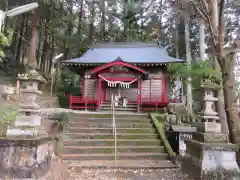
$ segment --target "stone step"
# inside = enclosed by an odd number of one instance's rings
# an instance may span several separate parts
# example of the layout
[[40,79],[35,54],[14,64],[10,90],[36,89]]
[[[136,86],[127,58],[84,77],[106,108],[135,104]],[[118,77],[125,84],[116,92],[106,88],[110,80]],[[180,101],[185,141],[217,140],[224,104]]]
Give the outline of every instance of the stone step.
[[[129,112],[127,111],[132,112],[137,112],[137,107],[115,107],[115,111],[126,111]],[[101,107],[101,111],[111,111],[111,107]]]
[[[76,118],[74,117],[81,118],[112,118],[112,114],[110,113],[104,113],[98,114],[94,113],[90,114],[84,113],[80,113],[82,114],[72,114],[71,117]],[[144,119],[149,118],[149,115],[147,114],[131,113],[120,114],[116,113],[115,116],[117,118],[129,118],[140,119]]]
[[[104,154],[114,154],[115,150],[115,147],[113,146],[65,146],[64,149],[64,153],[67,154],[95,154],[99,153]],[[117,150],[118,153],[145,153],[149,152],[154,153],[164,153],[165,151],[163,146],[117,146],[116,150]]]
[[[66,138],[82,139],[86,138],[87,139],[113,139],[114,137],[115,136],[111,133],[67,133],[66,136]],[[153,139],[158,138],[158,134],[156,133],[118,133],[117,135],[117,139]]]
[[[116,127],[119,128],[153,128],[153,124],[152,124],[148,122],[132,122],[132,123],[117,121],[116,123]],[[110,128],[112,127],[112,123],[108,122],[110,123],[100,123],[94,122],[88,121],[90,122],[83,121],[85,122],[72,122],[70,123],[70,127],[94,127],[101,128],[99,127],[106,128]]]
[[[134,107],[135,108],[139,106],[136,104],[128,104],[126,105],[128,106],[124,107],[121,105],[117,107],[114,108],[122,107],[125,108]],[[102,103],[101,106],[102,107],[107,107],[111,108],[111,104]]]
[[[117,153],[117,159],[124,160],[166,160],[168,159],[168,155],[164,153]],[[78,161],[89,160],[114,160],[115,158],[115,154],[65,154],[62,156],[64,160]]]
[[[81,127],[77,127],[71,126],[68,130],[68,132],[75,133],[112,133],[113,131],[113,129],[111,128],[101,128],[89,127],[85,128]],[[154,133],[157,131],[153,128],[118,128],[116,129],[117,133]]]
[[166,169],[177,168],[177,165],[174,164],[167,160],[152,160],[154,161],[148,160],[114,160],[110,161],[106,160],[95,160],[89,161],[76,161],[68,163],[68,167],[77,168],[98,168],[96,169],[103,168],[108,168],[113,169],[111,168],[120,169],[128,169],[126,170],[133,169]]
[[[76,122],[87,122],[102,123],[100,124],[105,123],[112,123],[113,121],[113,119],[111,118],[94,118],[96,119],[92,118],[93,119],[87,118],[71,118],[71,123]],[[152,120],[148,118],[144,119],[135,119],[125,118],[123,119],[115,118],[115,122],[119,122],[132,123],[136,122],[141,123],[148,122],[146,123],[151,123],[152,121]]]
[[[97,121],[106,120],[110,120],[110,122],[113,118],[113,115],[112,115],[108,117],[76,117],[72,116],[71,119],[72,120],[88,120]],[[137,120],[135,121],[140,120],[138,121],[147,120],[152,120],[148,117],[140,117],[142,118],[133,116],[129,117],[120,117],[115,115],[115,119],[118,120],[127,120],[131,119],[132,120]]]
[[[114,139],[65,139],[64,145],[67,146],[114,146],[115,142]],[[122,140],[124,139],[118,139],[117,142],[117,146],[160,146],[161,144],[161,140],[157,139],[133,139],[135,140],[128,139]]]

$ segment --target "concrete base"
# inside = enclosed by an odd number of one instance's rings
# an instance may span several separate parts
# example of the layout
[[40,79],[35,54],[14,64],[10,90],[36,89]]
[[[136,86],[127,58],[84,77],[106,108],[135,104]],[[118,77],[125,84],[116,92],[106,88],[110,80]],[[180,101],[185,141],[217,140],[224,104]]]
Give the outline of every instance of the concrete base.
[[198,163],[190,157],[189,156],[185,156],[182,161],[182,163],[181,168],[182,172],[187,173],[189,177],[195,180],[235,180],[240,180],[240,174],[238,169],[228,169],[218,168],[214,170],[213,169],[206,171],[206,170],[204,171],[200,165],[197,165]]
[[187,149],[186,151],[186,155],[183,159],[182,167],[185,172],[189,174],[192,178],[197,179],[208,179],[212,176],[217,176],[217,179],[226,179],[236,177],[240,174],[239,168],[236,161],[236,145],[228,143],[205,143],[194,140],[185,140]]
[[17,136],[24,137],[33,137],[42,136],[47,134],[48,133],[44,132],[43,127],[39,126],[41,127],[34,127],[26,129],[26,128],[23,129],[19,127],[17,127],[10,129],[7,130],[7,137],[19,137]]
[[7,135],[8,137],[11,136],[15,137],[20,136],[33,137],[37,136],[38,132],[38,131],[34,129],[35,130],[31,129],[32,130],[25,129],[15,128],[13,129],[8,129],[7,131]]
[[46,137],[40,137],[25,139],[0,139],[0,160],[1,158],[0,165],[1,169],[0,170],[0,177],[5,179],[14,178],[36,178],[40,177],[44,175],[49,171],[51,164],[51,158],[53,151],[52,143],[50,137],[44,136]]

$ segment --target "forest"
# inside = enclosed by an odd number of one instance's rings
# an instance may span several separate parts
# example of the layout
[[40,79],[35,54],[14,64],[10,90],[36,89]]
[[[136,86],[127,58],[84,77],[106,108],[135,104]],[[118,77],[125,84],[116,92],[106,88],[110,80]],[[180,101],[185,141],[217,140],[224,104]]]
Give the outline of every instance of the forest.
[[[0,42],[1,74],[7,76],[15,76],[19,73],[25,72],[29,67],[36,69],[44,75],[49,81],[51,78],[51,69],[56,55],[63,53],[63,57],[59,61],[81,56],[87,49],[89,45],[96,43],[140,41],[143,42],[155,41],[161,46],[167,49],[169,55],[177,58],[186,59],[186,64],[180,65],[185,67],[185,72],[177,70],[182,68],[172,67],[173,74],[184,77],[188,77],[193,73],[209,78],[213,75],[212,69],[220,74],[220,78],[217,82],[220,87],[218,92],[219,102],[218,109],[220,118],[226,121],[230,129],[230,138],[232,142],[236,142],[237,132],[240,132],[240,120],[237,112],[236,97],[236,85],[235,76],[233,72],[237,61],[236,55],[240,45],[239,40],[240,26],[240,9],[237,5],[234,0],[222,0],[218,1],[214,0],[200,0],[196,1],[188,0],[76,0],[37,0],[39,7],[31,12],[22,14],[12,18],[6,18],[4,25],[0,34]],[[6,11],[19,6],[37,1],[27,0],[2,0],[0,3],[0,9]],[[185,78],[187,86],[187,107],[192,110],[192,92],[188,92],[191,85],[189,78]],[[201,63],[206,60],[208,63]],[[211,68],[206,69],[210,64]]]

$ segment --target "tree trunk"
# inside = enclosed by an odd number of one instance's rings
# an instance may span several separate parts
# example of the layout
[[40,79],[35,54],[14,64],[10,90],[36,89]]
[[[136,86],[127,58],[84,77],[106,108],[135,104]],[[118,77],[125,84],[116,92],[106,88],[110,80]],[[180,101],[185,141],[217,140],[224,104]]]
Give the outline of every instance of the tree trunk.
[[11,46],[10,48],[14,54],[14,57],[16,57],[17,53],[18,43],[19,39],[19,35],[17,34],[20,34],[20,26],[21,26],[20,22],[17,21],[20,20],[21,17],[17,17],[16,20],[15,24],[14,22],[14,28],[13,26],[14,31],[18,32],[16,33],[14,33],[12,40]]
[[[72,34],[73,28],[73,24],[71,20],[70,22],[68,22],[66,34],[69,38]],[[68,59],[68,55],[70,51],[69,45],[68,42],[65,41],[65,48],[64,55],[64,59]],[[68,9],[70,13],[71,18],[72,17],[73,11],[73,2],[69,2],[69,6]]]
[[104,42],[105,42],[106,38],[105,35],[106,37],[105,26],[105,0],[102,0],[101,3],[101,7],[102,5],[101,9],[102,13],[101,18],[101,41]]
[[179,34],[177,24],[177,22],[175,22],[175,40],[174,45],[175,43],[175,54],[176,58],[180,58],[179,45]]
[[28,66],[31,68],[36,69],[37,67],[36,55],[37,45],[37,38],[38,34],[37,25],[38,24],[39,16],[37,12],[35,11],[33,16],[32,27],[32,31],[30,43],[28,58]]
[[[191,57],[190,40],[190,35],[189,31],[190,33],[189,24],[189,17],[185,16],[184,18],[185,30],[185,36],[186,52],[186,57],[188,66],[189,66],[190,68],[192,59]],[[186,87],[187,93],[187,106],[189,115],[192,115],[193,114],[192,109],[192,92],[191,81],[191,77],[188,77],[187,82],[187,89]]]
[[123,29],[124,27],[122,34],[122,39],[123,41],[127,41],[128,37],[128,33],[127,35],[129,27],[129,23],[128,19],[124,18],[123,23],[123,27],[124,25]]
[[95,13],[94,2],[92,2],[91,5],[90,9],[91,7],[91,15],[89,29],[89,40],[91,44],[93,40],[93,35],[94,31],[93,33],[94,29],[94,21]]
[[[8,10],[8,0],[5,0],[4,5],[4,11],[7,12]],[[6,26],[2,28],[4,28],[4,34],[6,35],[7,34],[7,30]],[[5,24],[8,24],[9,20],[7,16],[5,19]]]
[[[217,92],[217,96],[218,100],[217,105],[217,110],[221,125],[221,129],[222,133],[229,134],[229,128],[228,124],[225,110],[224,95],[223,87],[223,83],[221,80],[220,84],[220,88]],[[220,73],[221,71],[221,70],[215,55],[212,55],[211,59],[212,59],[214,67],[214,69]]]
[[82,22],[83,8],[83,0],[81,0],[80,3],[80,8],[79,12],[78,21],[77,34],[80,35],[81,28]]
[[19,31],[20,37],[19,35],[18,41],[16,53],[15,59],[16,61],[16,67],[18,68],[20,64],[21,55],[22,47],[22,39],[24,32],[25,23],[25,19],[26,15],[24,13],[21,17],[21,18],[20,33]]
[[41,70],[44,70],[44,73],[46,71],[43,69],[45,69],[46,54],[48,50],[48,40],[47,42],[48,36],[46,32],[44,39],[42,52],[43,52],[41,56],[41,62],[40,60],[41,64]]
[[[21,62],[21,66],[24,66],[26,63],[26,58],[27,60],[26,56],[27,58],[28,48],[28,44],[24,43],[22,57]],[[28,23],[29,19],[29,15],[28,14],[24,14],[26,15],[25,22],[24,33],[25,37],[29,32]]]
[[236,96],[235,79],[235,75],[233,71],[235,66],[236,60],[236,55],[235,53],[231,53],[226,57],[227,58],[223,61],[228,64],[226,65],[222,68],[223,86],[224,97],[226,116],[227,116],[229,129],[231,130],[229,134],[230,140],[230,142],[235,143],[237,142],[236,139],[237,132],[240,132],[239,124],[239,120],[237,108]]
[[40,26],[40,29],[38,31],[39,33],[38,38],[39,36],[38,47],[41,51],[37,51],[36,57],[37,59],[37,63],[40,68],[41,59],[40,61],[40,59],[42,55],[42,40],[43,42],[42,38],[44,38],[43,32],[43,28],[44,29],[48,28],[46,27],[46,23],[44,18],[42,18],[40,19],[41,23],[41,24],[45,24],[44,26]]
[[49,47],[49,42],[48,40],[49,36],[47,30],[48,30],[47,25],[49,24],[51,16],[51,12],[49,11],[48,10],[44,23],[45,25],[43,29],[44,29],[44,34],[42,38],[41,39],[43,43],[42,47],[42,51],[40,59],[39,58],[41,66],[41,71],[42,69],[45,74],[47,70],[46,69],[46,64],[47,62],[45,61],[49,60],[47,58],[47,54]]
[[[114,35],[112,34],[113,32],[114,20],[114,16],[112,15],[109,17],[108,24],[109,22],[108,26],[109,26],[108,30],[108,34],[112,35],[111,36],[110,39],[113,38]],[[116,8],[117,4],[117,0],[112,0],[113,2],[112,1],[113,4],[111,5],[112,11],[111,9],[111,14],[116,14],[117,10]]]
[[[143,29],[144,27],[143,14],[143,9],[142,7],[140,14],[141,19],[139,20],[141,21],[140,26],[140,38],[142,42],[144,39],[144,33]],[[161,21],[162,20],[158,21],[161,22]]]
[[[223,21],[223,16],[222,19],[219,13],[219,4],[217,0],[210,0],[209,2],[208,0],[209,6],[210,8],[211,6],[211,12],[212,12],[210,17],[212,25],[213,30],[214,32],[212,36],[212,39],[216,39],[218,40],[218,44],[212,44],[212,51],[213,49],[212,56],[213,64],[215,69],[223,74],[224,74],[222,66],[220,69],[219,61],[220,62],[222,57],[223,57],[222,51],[219,49],[223,49],[224,39],[223,41],[222,36],[224,32],[220,32],[223,27],[220,27],[220,21]],[[232,131],[230,124],[232,124],[226,113],[226,98],[227,94],[225,87],[227,82],[221,82],[220,84],[220,88],[217,93],[217,96],[219,100],[217,104],[217,108],[219,115],[220,121],[222,128],[222,132],[227,134],[229,133],[231,137],[230,139],[236,139],[232,137],[234,136],[235,138],[234,132],[230,132]],[[219,48],[216,47],[221,47]]]
[[205,49],[204,44],[205,46],[205,39],[204,28],[205,28],[204,24],[204,20],[200,20],[199,32],[200,36],[199,43],[200,56],[200,60],[204,61],[202,60],[204,60]]

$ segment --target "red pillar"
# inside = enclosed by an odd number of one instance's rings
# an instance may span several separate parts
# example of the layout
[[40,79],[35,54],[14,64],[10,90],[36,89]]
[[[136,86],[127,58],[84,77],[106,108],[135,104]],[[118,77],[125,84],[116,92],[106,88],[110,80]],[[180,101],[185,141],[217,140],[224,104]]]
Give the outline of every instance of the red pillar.
[[169,97],[168,94],[169,96],[168,87],[167,80],[167,76],[164,76],[165,88],[165,100],[164,98],[165,102],[168,102],[169,101]]
[[98,97],[97,106],[97,110],[100,110],[101,100],[102,96],[101,95],[102,90],[101,83],[102,80],[99,76],[98,81]]
[[153,94],[151,93],[152,89],[151,91],[152,85],[152,79],[150,79],[150,87],[148,88],[150,88],[149,92],[150,96],[150,102],[152,100],[151,95]]
[[138,93],[137,91],[138,95],[137,98],[138,96],[138,112],[140,112],[141,96],[141,80],[139,77],[138,82]]
[[84,99],[84,92],[85,80],[85,76],[84,74],[82,81],[82,96]]
[[103,100],[106,101],[107,93],[107,88],[105,83],[103,90],[103,96],[104,96]]
[[165,77],[163,74],[161,81],[162,79],[162,91],[161,89],[162,93],[161,91],[162,95],[161,93],[162,97],[161,100],[162,98],[162,102],[164,102],[165,98]]
[[164,102],[168,102],[168,88],[167,84],[166,80],[167,82],[166,76],[163,75],[162,80],[162,101]]

